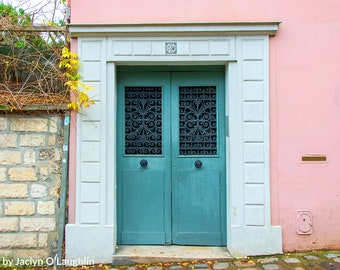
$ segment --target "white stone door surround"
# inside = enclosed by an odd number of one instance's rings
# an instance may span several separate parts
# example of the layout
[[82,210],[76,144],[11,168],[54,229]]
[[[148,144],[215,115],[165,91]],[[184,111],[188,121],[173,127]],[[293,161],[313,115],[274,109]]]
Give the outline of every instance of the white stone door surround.
[[278,22],[247,23],[128,24],[124,25],[70,25],[71,36],[78,38],[78,54],[82,62],[81,71],[83,82],[95,88],[89,94],[97,103],[77,116],[76,187],[75,209],[76,213],[75,224],[66,224],[66,258],[71,259],[88,257],[98,262],[110,262],[116,246],[116,204],[115,199],[116,175],[115,150],[116,138],[115,127],[116,105],[116,66],[124,65],[225,65],[226,95],[226,112],[229,124],[229,135],[226,139],[227,145],[227,247],[233,256],[262,255],[282,252],[282,234],[280,226],[270,226],[270,170],[269,149],[270,144],[269,131],[269,36],[275,34],[278,29]]

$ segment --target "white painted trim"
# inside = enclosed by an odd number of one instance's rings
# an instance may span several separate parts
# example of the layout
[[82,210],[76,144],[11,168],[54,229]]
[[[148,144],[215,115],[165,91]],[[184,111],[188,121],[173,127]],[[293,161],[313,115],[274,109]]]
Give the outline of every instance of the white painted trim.
[[[111,122],[115,117],[115,107],[111,105],[115,100],[114,91],[109,91],[110,87],[114,86],[115,66],[107,63],[106,48],[107,44],[106,39],[100,38],[80,40],[78,44],[78,52],[82,57],[82,64],[79,72],[83,75],[82,81],[86,84],[95,87],[93,99],[97,102],[88,109],[83,110],[77,116],[76,191],[76,213],[75,224],[67,224],[65,242],[66,256],[68,260],[83,258],[93,259],[97,263],[110,263],[115,249],[115,214],[114,210],[115,174],[115,154],[107,150],[115,151],[115,132]],[[93,94],[90,90],[88,93],[91,98]],[[96,171],[91,170],[95,164]],[[86,125],[91,127],[85,130]],[[88,184],[87,190],[83,188]]]
[[112,263],[112,255],[114,251],[113,247],[112,247],[115,240],[113,237],[114,225],[85,225],[67,224],[65,229],[66,239],[65,252],[67,261],[75,260],[76,261],[87,259],[88,261],[93,259],[95,263]]
[[[227,207],[228,211],[227,230],[227,247],[234,257],[242,257],[250,255],[260,255],[282,253],[282,229],[278,226],[271,226],[270,222],[270,158],[269,145],[270,147],[269,126],[269,40],[268,36],[238,36],[236,39],[236,48],[240,48],[236,52],[236,56],[237,62],[229,63],[228,68],[227,84],[228,91],[230,136],[229,153],[230,159],[228,168],[229,178],[227,181],[228,187],[228,203]],[[258,224],[249,226],[246,221],[246,213],[245,209],[247,205],[246,199],[245,188],[246,183],[244,166],[251,163],[246,161],[244,156],[245,150],[244,133],[248,131],[243,126],[246,122],[263,124],[263,130],[264,136],[262,144],[263,150],[263,162],[258,163],[264,165],[262,172],[264,178],[258,180],[264,187],[264,199],[263,206],[264,210],[263,225]],[[244,114],[245,99],[244,82],[259,82],[263,83],[263,98],[261,101],[263,112],[262,118],[251,121],[247,120]],[[245,78],[245,62],[255,62],[260,61],[263,71],[263,77],[252,79]],[[263,45],[263,50],[258,52],[264,56],[259,60],[253,59],[247,55],[250,53],[243,50],[244,41],[251,42],[256,41]],[[255,104],[259,100],[254,100]]]
[[[196,36],[188,37],[174,36],[166,37],[114,37],[108,38],[107,55],[107,61],[117,62],[117,63],[126,65],[136,62],[142,62],[144,65],[153,63],[159,65],[170,62],[173,64],[187,64],[191,62],[199,63],[205,65],[209,62],[216,65],[217,63],[224,64],[228,61],[235,61],[235,36]],[[165,43],[172,42],[176,44],[177,50],[175,54],[167,54],[165,50]],[[199,53],[195,52],[195,47],[197,44],[201,44],[200,49],[204,49],[205,53]],[[221,43],[225,47],[222,51]]]
[[[117,93],[116,86],[116,67],[114,63],[107,63],[107,73],[106,82],[107,87],[106,92],[107,92],[106,103],[106,109],[107,123],[106,121],[107,130],[106,135],[107,139],[106,150],[106,156],[107,164],[106,168],[107,182],[106,195],[108,199],[106,208],[107,212],[106,224],[116,224],[116,213],[110,209],[116,209],[116,201],[113,195],[115,194],[116,186],[116,138],[115,140],[116,134],[115,128],[116,126],[116,103],[117,105],[116,97]],[[113,238],[116,239],[116,235],[114,234]],[[114,246],[116,241],[115,239],[113,244]],[[112,152],[110,151],[112,148]]]
[[79,37],[83,36],[87,37],[100,36],[130,36],[134,37],[141,36],[163,36],[182,35],[186,36],[197,35],[203,36],[208,35],[222,36],[234,35],[274,35],[278,29],[279,22],[218,22],[214,23],[147,23],[125,24],[70,24],[70,32],[72,37]]
[[[265,42],[263,51],[265,60],[268,64],[264,68],[265,79],[264,84],[264,93],[263,97],[264,109],[264,121],[265,125],[264,130],[265,154],[264,158],[265,174],[265,179],[264,183],[265,187],[265,194],[269,195],[264,198],[265,202],[264,204],[267,209],[265,219],[265,226],[270,228],[271,223],[270,190],[270,107],[269,109],[270,104],[269,95],[270,97],[269,88],[269,38],[264,36]],[[282,243],[281,248],[282,250]]]
[[[107,157],[109,166],[107,166],[107,176],[110,183],[107,189],[107,193],[111,195],[111,199],[108,203],[107,207],[108,211],[112,214],[112,218],[108,220],[108,224],[113,224],[113,241],[112,245],[113,249],[112,255],[114,253],[117,241],[117,217],[116,186],[116,145],[117,139],[116,141],[117,103],[117,80],[116,65],[113,63],[107,63],[107,90],[108,94],[107,99],[107,107],[108,123],[107,121],[108,130],[107,135],[109,139],[109,142],[107,146]],[[110,151],[112,148],[112,152]]]
[[282,231],[280,226],[262,227],[232,226],[229,230],[230,238],[227,247],[231,253],[233,257],[239,258],[243,258],[248,256],[278,254],[282,253]]
[[[85,76],[85,83],[94,84],[99,88],[98,92],[97,109],[94,105],[89,118],[85,115],[78,116],[77,151],[77,175],[76,224],[68,224],[66,231],[66,258],[71,259],[87,254],[89,250],[86,246],[88,241],[97,252],[91,255],[99,262],[105,262],[115,250],[117,229],[115,196],[116,190],[116,105],[116,65],[174,65],[181,64],[185,65],[224,64],[226,68],[226,113],[229,117],[229,131],[230,137],[225,139],[228,147],[227,158],[227,247],[234,256],[261,255],[282,252],[282,236],[281,227],[270,226],[270,214],[269,105],[269,35],[256,35],[256,33],[265,33],[261,23],[247,25],[252,27],[259,26],[258,30],[253,29],[252,35],[241,35],[235,27],[245,28],[244,24],[214,24],[124,25],[123,29],[128,37],[115,37],[105,32],[99,32],[99,36],[105,34],[106,38],[91,38],[91,32],[82,32],[87,38],[79,38],[78,51],[83,63],[81,71]],[[217,56],[205,49],[205,53],[198,56],[194,54],[180,55],[171,55],[145,54],[149,50],[142,51],[138,47],[137,52],[131,49],[125,55],[112,55],[112,42],[129,41],[133,46],[144,45],[155,40],[163,42],[167,40],[185,42],[205,42],[212,40],[228,40],[230,44],[228,53]],[[95,185],[100,194],[98,204],[100,208],[100,214],[90,225],[87,221],[92,219],[91,208],[82,213],[82,200],[94,200],[88,187],[84,192],[81,185],[84,181],[79,177],[89,163],[81,163],[85,153],[91,162],[91,152],[81,148],[85,140],[87,147],[100,147],[97,156],[101,169],[91,174],[101,186]],[[84,122],[99,123],[100,140],[96,134],[83,134]],[[247,141],[251,132],[248,123],[260,126],[259,135],[254,140]],[[259,169],[251,176],[256,179],[246,179],[245,166],[250,164]],[[254,193],[246,192],[246,188],[254,188],[260,190],[260,195],[253,196]],[[151,31],[143,37],[138,36],[136,30]],[[205,30],[198,35],[198,26],[203,26]],[[162,35],[155,37],[155,32],[163,30]],[[278,23],[269,24],[277,30]],[[174,30],[178,35],[169,35]],[[87,126],[86,132],[98,132],[89,130]],[[102,242],[96,240],[95,233]],[[71,244],[79,241],[76,247]],[[247,97],[246,91],[251,90]],[[226,33],[227,28],[232,32]],[[85,138],[95,138],[90,140]]]
[[227,223],[228,227],[227,235],[228,239],[227,243],[228,249],[231,242],[232,234],[229,233],[232,226],[242,226],[244,223],[244,211],[243,207],[244,203],[243,178],[243,159],[242,155],[243,151],[243,147],[242,136],[243,138],[242,117],[243,113],[242,108],[242,97],[241,86],[239,81],[240,65],[235,62],[228,64],[228,80],[226,86],[228,89],[229,94],[228,98],[229,110],[229,135],[230,133],[229,142],[229,162],[227,168],[229,177],[227,183],[228,187],[228,191],[227,195],[228,203],[227,207],[228,217]]

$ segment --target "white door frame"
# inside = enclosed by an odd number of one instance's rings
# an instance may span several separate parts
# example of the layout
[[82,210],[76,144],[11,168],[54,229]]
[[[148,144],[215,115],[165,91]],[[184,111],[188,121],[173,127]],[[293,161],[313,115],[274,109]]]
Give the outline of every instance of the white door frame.
[[116,138],[115,129],[117,80],[116,75],[116,65],[226,65],[226,113],[229,119],[229,135],[227,139],[227,247],[233,256],[263,255],[282,252],[282,237],[281,226],[271,226],[270,216],[269,103],[269,35],[273,35],[278,29],[278,22],[267,23],[224,23],[192,24],[151,24],[98,26],[94,25],[71,25],[71,34],[78,39],[78,53],[82,62],[81,72],[83,82],[94,87],[92,94],[97,103],[77,116],[77,133],[76,178],[74,183],[76,190],[75,206],[76,215],[74,224],[66,224],[66,259],[89,257],[97,262],[110,262],[116,246],[116,204],[115,200],[116,174],[115,148]]

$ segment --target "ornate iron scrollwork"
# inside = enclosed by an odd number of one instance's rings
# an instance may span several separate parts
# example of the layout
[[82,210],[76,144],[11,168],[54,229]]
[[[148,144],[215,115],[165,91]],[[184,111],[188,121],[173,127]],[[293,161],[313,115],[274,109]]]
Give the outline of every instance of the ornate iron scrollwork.
[[125,154],[132,155],[162,155],[162,87],[125,87]]
[[189,86],[187,87],[179,87],[179,128],[180,136],[179,140],[180,142],[179,151],[180,155],[217,155],[217,120],[216,97],[216,86]]

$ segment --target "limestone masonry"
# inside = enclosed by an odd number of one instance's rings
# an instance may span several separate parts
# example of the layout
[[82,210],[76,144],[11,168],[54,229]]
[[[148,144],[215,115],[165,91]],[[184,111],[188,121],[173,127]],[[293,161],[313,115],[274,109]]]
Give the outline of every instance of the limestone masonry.
[[61,179],[63,134],[62,123],[62,117],[54,114],[21,115],[9,114],[0,116],[0,257],[24,258],[29,257],[44,259],[55,254],[57,241],[58,203]]

